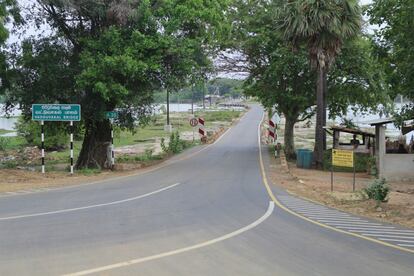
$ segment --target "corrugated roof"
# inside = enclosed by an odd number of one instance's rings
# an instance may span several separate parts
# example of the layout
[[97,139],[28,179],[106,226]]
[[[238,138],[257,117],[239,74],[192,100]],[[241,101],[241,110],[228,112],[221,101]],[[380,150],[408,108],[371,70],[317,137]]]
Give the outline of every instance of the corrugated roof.
[[348,128],[340,126],[333,126],[329,128],[332,130],[337,131],[354,134],[361,135],[369,136],[371,137],[375,137],[375,134],[370,132],[365,131],[358,129]]

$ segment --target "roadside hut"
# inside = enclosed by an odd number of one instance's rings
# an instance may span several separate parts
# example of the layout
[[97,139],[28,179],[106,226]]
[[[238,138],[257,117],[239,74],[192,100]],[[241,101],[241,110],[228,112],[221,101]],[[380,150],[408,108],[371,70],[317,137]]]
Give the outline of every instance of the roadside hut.
[[[331,130],[333,138],[333,149],[355,150],[356,153],[365,153],[373,155],[375,152],[375,134],[370,132],[358,129],[353,128],[349,128],[341,126],[333,126],[329,128]],[[348,140],[341,139],[341,133],[350,134],[352,138]]]
[[[375,126],[376,150],[375,154],[376,158],[376,163],[378,171],[378,176],[381,178],[385,178],[389,180],[403,181],[414,180],[414,142],[411,138],[411,143],[407,144],[406,138],[402,136],[397,141],[390,141],[386,136],[386,125],[395,122],[395,120],[391,118],[386,118],[373,121],[370,122],[371,126]],[[406,123],[402,128],[402,135],[406,134],[414,130],[414,126]]]

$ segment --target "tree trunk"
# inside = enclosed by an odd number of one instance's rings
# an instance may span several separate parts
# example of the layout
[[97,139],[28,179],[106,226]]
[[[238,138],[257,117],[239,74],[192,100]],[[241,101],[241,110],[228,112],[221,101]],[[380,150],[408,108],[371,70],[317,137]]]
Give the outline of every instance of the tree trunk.
[[316,122],[315,141],[314,154],[314,158],[315,164],[317,168],[322,168],[323,159],[324,145],[324,128],[323,130],[324,122],[324,118],[326,118],[326,113],[324,109],[324,86],[325,82],[324,80],[325,72],[324,68],[318,68],[317,73],[317,103]]
[[[324,70],[323,75],[323,126],[324,128],[327,124],[327,95],[328,91],[327,80],[327,72],[328,71]],[[327,139],[326,132],[327,131],[323,130],[323,150],[325,151],[327,148]]]
[[76,169],[91,168],[103,169],[106,168],[111,168],[111,161],[108,157],[108,153],[111,142],[111,126],[108,120],[97,122],[86,122],[86,130],[82,146],[76,165]]
[[296,154],[294,140],[294,126],[297,121],[297,116],[296,118],[288,116],[285,115],[286,120],[284,134],[284,139],[285,153],[287,158],[291,160],[296,158]]

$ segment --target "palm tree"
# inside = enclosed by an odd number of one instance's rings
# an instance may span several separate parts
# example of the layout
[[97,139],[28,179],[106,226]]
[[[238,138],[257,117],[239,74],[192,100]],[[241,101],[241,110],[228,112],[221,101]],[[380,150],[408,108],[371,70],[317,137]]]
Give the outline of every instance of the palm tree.
[[321,169],[323,158],[323,152],[326,148],[326,136],[323,128],[326,124],[326,104],[327,82],[327,74],[336,57],[340,52],[343,42],[354,37],[360,32],[362,23],[362,12],[358,0],[290,0],[284,5],[279,18],[282,20],[279,25],[283,30],[285,39],[295,48],[299,47],[304,43],[308,49],[311,65],[317,72],[317,118],[315,138],[314,159],[317,167]]

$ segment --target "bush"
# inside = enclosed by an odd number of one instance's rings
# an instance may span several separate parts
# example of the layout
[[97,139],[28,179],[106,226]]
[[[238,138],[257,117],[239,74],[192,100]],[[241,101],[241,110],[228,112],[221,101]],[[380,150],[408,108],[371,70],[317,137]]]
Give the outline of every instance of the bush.
[[385,179],[378,180],[378,179],[371,184],[366,188],[365,187],[364,191],[369,199],[373,199],[377,201],[378,203],[381,202],[385,202],[388,194],[390,190],[388,185],[387,184]]
[[186,143],[180,139],[180,136],[178,132],[173,132],[170,137],[170,142],[169,140],[168,148],[165,144],[165,140],[163,137],[161,140],[161,146],[162,150],[166,153],[170,153],[175,154],[180,152],[185,148],[187,147]]
[[[56,122],[51,123],[45,123],[45,150],[61,150],[67,147],[69,142],[69,135],[66,130],[66,126],[62,123]],[[19,136],[23,137],[29,145],[41,147],[41,126],[39,122],[29,120],[25,120],[22,116],[16,124],[16,128]]]
[[5,151],[7,148],[9,144],[9,139],[5,137],[0,137],[0,151]]
[[8,160],[10,161],[6,161],[1,164],[0,163],[0,168],[9,169],[14,169],[19,165],[17,161],[15,160]]

